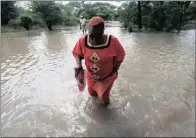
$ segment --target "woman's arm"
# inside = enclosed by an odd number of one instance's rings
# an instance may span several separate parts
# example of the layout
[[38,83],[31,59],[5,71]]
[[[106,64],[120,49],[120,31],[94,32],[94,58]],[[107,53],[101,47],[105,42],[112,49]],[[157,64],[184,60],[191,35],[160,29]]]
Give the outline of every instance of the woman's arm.
[[82,58],[79,56],[75,56],[75,59],[76,63],[75,67],[78,68],[82,67]]
[[82,49],[80,44],[80,40],[79,39],[75,46],[72,52],[76,62],[75,66],[74,70],[75,68],[75,77],[77,77],[81,70],[82,71],[83,70],[82,63],[81,63],[83,58],[83,54]]
[[125,54],[124,48],[123,47],[117,38],[115,40],[116,42],[115,43],[116,45],[117,55],[114,68],[114,71],[117,72],[120,67],[120,66],[124,60]]
[[75,77],[77,77],[79,73],[83,70],[82,64],[81,61],[82,63],[82,58],[78,57],[80,56],[75,56],[76,64],[74,70],[75,68]]

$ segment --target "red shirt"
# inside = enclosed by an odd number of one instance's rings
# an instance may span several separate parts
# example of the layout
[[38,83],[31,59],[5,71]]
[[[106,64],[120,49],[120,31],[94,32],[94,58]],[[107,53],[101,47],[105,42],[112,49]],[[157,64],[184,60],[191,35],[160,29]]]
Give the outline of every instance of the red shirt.
[[79,56],[85,59],[85,63],[87,71],[87,79],[90,80],[97,80],[102,79],[106,77],[112,72],[114,67],[115,67],[116,62],[120,63],[124,60],[125,54],[125,52],[122,46],[116,37],[109,35],[105,44],[101,45],[94,46],[89,43],[89,37],[90,36],[86,35],[80,38],[76,44],[73,50],[73,55],[75,56]]

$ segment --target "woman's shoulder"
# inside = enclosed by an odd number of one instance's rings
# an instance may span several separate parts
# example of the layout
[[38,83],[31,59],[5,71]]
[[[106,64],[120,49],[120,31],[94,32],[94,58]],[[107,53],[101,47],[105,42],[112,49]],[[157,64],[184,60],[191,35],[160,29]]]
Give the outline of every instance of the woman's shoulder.
[[85,35],[80,36],[79,41],[85,41],[85,40],[87,36],[87,34],[83,34]]
[[87,34],[83,34],[83,35],[79,37],[78,42],[82,48],[83,47],[86,45],[87,38]]

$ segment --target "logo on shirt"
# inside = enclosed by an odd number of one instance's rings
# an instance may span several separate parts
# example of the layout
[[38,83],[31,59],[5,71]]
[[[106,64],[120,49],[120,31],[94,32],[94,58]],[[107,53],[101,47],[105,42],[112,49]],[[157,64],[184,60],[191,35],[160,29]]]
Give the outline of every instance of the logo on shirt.
[[96,64],[92,64],[94,65],[89,68],[95,73],[99,71],[100,70],[99,66],[98,68]]
[[93,55],[89,58],[94,62],[96,62],[100,60],[100,59],[97,54],[98,53],[93,53]]

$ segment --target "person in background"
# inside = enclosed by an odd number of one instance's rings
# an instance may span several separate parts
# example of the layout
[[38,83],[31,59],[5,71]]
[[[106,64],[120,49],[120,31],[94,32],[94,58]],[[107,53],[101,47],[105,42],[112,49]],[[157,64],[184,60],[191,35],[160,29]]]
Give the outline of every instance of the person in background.
[[80,21],[80,31],[81,29],[81,25],[83,16],[81,16]]
[[[81,60],[84,59],[87,72],[86,74],[88,89],[89,94],[92,96],[99,97],[103,102],[106,107],[110,102],[110,98],[109,98],[112,87],[115,80],[117,79],[118,75],[118,70],[125,57],[125,52],[123,47],[119,41],[115,36],[107,34],[104,34],[104,20],[100,17],[96,16],[96,17],[91,18],[89,22],[89,32],[87,35],[83,35],[77,42],[72,52],[74,57],[75,57],[77,65],[75,68],[75,77],[77,78],[84,70],[81,63]],[[80,79],[81,84],[84,84],[84,79]]]
[[83,34],[86,33],[86,21],[85,17],[82,17],[81,22],[81,27]]

